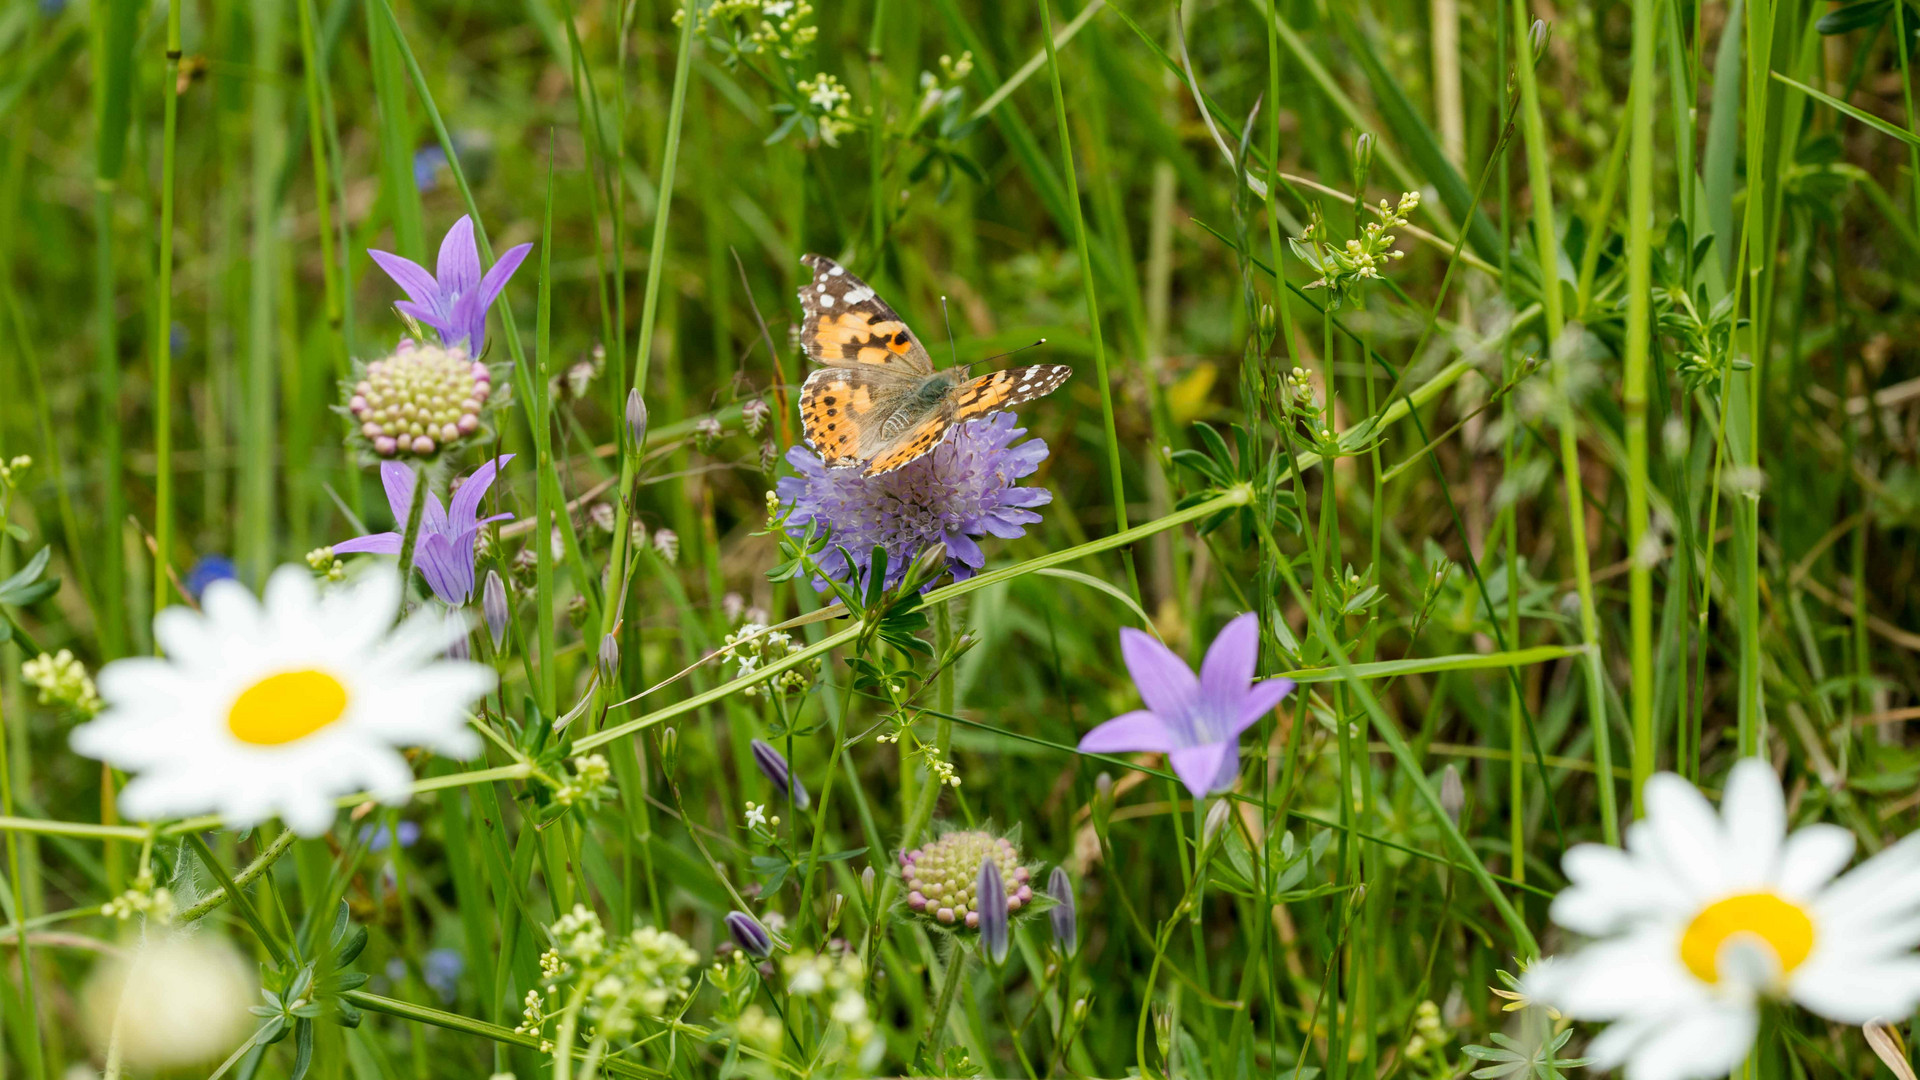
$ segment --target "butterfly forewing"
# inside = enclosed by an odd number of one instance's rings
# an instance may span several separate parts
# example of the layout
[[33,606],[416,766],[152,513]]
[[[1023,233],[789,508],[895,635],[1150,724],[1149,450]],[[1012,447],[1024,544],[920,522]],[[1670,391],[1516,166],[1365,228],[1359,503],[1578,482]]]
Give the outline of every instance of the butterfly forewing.
[[867,366],[888,368],[923,377],[935,370],[930,355],[897,313],[866,283],[827,257],[809,254],[801,259],[813,275],[797,292],[803,307],[802,341],[811,359],[833,366]]
[[1035,365],[992,372],[970,380],[959,387],[954,397],[954,417],[956,421],[969,419],[1012,408],[1020,404],[1047,395],[1064,383],[1072,373],[1072,368],[1065,365]]

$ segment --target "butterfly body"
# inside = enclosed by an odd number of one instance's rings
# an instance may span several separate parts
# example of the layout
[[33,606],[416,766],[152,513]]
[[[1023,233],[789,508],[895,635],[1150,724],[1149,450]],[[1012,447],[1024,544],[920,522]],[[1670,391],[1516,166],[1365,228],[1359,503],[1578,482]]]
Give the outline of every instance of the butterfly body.
[[799,399],[806,441],[829,467],[862,467],[867,475],[880,475],[899,468],[935,449],[959,422],[999,411],[1052,392],[1072,373],[1066,365],[1034,365],[968,378],[962,368],[935,369],[930,355],[901,318],[864,282],[824,256],[808,255],[801,260],[814,274],[799,290],[804,316],[801,338],[810,357],[823,366],[807,377]]

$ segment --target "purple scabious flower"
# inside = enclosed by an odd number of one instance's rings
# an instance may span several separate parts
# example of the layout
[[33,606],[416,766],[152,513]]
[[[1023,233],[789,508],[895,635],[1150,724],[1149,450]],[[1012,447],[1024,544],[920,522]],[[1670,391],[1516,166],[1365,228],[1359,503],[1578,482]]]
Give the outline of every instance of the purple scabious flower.
[[1120,631],[1123,656],[1147,709],[1123,714],[1096,727],[1080,740],[1078,750],[1088,753],[1159,752],[1167,754],[1174,772],[1196,799],[1231,787],[1239,772],[1238,736],[1269,712],[1296,686],[1292,680],[1281,678],[1253,682],[1259,647],[1257,616],[1247,612],[1228,623],[1208,649],[1198,678],[1183,660],[1149,634],[1127,627]]
[[[1050,503],[1053,494],[1045,488],[1019,486],[1016,481],[1035,472],[1048,455],[1047,445],[1038,437],[1012,445],[1025,431],[1010,412],[958,424],[938,448],[893,472],[867,477],[857,468],[829,468],[805,446],[795,445],[785,457],[800,475],[779,479],[776,494],[792,510],[787,520],[790,534],[801,536],[810,522],[820,525],[830,535],[830,547],[819,557],[819,567],[828,577],[865,583],[874,547],[887,551],[886,588],[899,584],[920,552],[936,544],[943,545],[954,580],[970,578],[986,561],[976,538],[989,535],[1009,539],[1025,535],[1023,526],[1042,520],[1033,508]],[[815,579],[815,589],[825,590],[826,581]]]
[[440,247],[434,274],[404,257],[372,249],[368,254],[409,296],[409,300],[396,303],[396,309],[437,331],[444,346],[451,348],[464,344],[473,358],[484,353],[487,312],[530,250],[532,244],[520,244],[506,251],[483,276],[471,216],[464,216],[448,230]]
[[[493,521],[513,518],[510,512],[477,518],[478,506],[498,473],[515,455],[506,454],[487,462],[466,478],[452,495],[450,508],[444,508],[436,494],[427,492],[415,548],[415,565],[439,600],[454,608],[465,604],[475,589],[475,539],[480,529]],[[415,477],[414,466],[392,461],[381,462],[381,476],[398,529],[404,530],[411,507]],[[335,554],[366,553],[398,555],[404,539],[400,530],[361,536],[332,546]]]

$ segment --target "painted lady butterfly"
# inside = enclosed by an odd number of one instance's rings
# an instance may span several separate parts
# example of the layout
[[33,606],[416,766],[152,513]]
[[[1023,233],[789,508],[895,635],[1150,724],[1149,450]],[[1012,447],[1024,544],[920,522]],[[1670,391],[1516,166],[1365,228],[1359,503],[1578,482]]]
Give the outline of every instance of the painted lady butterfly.
[[928,352],[900,317],[871,287],[827,257],[809,254],[801,260],[814,274],[798,291],[804,314],[801,338],[809,357],[824,366],[807,377],[799,398],[806,441],[830,468],[863,466],[866,476],[894,471],[936,448],[958,422],[1010,408],[1053,392],[1073,373],[1067,365],[1038,365],[1008,369],[969,379],[959,366],[937,371]]

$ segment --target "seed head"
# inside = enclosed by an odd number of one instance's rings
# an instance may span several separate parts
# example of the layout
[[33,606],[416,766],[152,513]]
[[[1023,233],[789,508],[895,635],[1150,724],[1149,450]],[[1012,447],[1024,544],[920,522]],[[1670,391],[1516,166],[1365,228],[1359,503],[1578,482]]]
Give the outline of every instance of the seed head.
[[999,874],[1007,912],[1016,911],[1032,900],[1031,871],[1020,863],[1019,855],[1012,842],[984,831],[955,831],[900,856],[911,908],[943,924],[979,928],[983,899],[978,880],[980,862],[991,859]]
[[368,364],[349,397],[348,410],[359,425],[359,433],[379,457],[428,456],[480,430],[480,416],[492,392],[491,373],[484,364],[472,359],[463,346],[454,348],[404,341],[392,355]]

